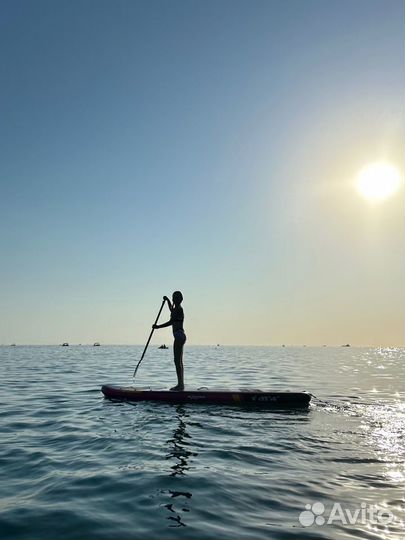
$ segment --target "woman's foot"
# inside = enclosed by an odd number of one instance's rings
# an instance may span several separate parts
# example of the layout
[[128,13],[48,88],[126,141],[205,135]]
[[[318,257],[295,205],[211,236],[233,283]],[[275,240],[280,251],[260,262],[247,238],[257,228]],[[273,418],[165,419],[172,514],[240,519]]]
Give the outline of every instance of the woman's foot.
[[179,385],[179,384],[175,386],[171,388],[170,387],[170,391],[184,391],[184,385]]

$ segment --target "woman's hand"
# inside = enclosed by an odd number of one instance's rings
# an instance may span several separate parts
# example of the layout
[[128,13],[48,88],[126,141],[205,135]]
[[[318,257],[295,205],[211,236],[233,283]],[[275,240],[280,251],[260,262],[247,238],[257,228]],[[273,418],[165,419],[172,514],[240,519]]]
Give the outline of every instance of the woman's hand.
[[152,329],[158,329],[161,327],[157,324],[153,324],[152,327]]
[[169,302],[169,299],[166,295],[165,297],[164,295],[163,300]]

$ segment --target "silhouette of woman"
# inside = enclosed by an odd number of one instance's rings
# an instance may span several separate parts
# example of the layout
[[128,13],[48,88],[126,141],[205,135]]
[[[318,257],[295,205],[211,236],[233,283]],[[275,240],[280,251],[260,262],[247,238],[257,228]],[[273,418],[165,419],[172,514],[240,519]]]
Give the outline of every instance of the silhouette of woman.
[[170,319],[167,323],[153,325],[153,329],[158,329],[172,326],[174,341],[173,349],[174,353],[174,361],[176,369],[178,384],[169,390],[176,391],[184,391],[184,377],[183,354],[184,345],[186,341],[186,337],[183,326],[184,318],[184,313],[181,304],[183,300],[183,294],[179,291],[175,291],[172,295],[172,303],[167,296],[162,297],[167,303],[171,314]]

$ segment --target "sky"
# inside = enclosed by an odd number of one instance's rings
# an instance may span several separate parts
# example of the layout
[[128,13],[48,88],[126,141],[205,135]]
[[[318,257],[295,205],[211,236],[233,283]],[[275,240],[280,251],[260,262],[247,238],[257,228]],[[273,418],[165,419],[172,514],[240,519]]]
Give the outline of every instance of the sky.
[[[355,177],[363,166],[383,159],[404,174],[404,6],[402,0],[218,0],[73,0],[2,0],[0,14],[0,343],[34,344],[81,343],[145,343],[163,296],[179,288],[184,293],[185,327],[189,344],[312,345],[404,346],[405,320],[405,221],[403,184],[394,196],[375,203],[361,196],[355,189]],[[169,328],[154,337],[156,343],[170,342]]]

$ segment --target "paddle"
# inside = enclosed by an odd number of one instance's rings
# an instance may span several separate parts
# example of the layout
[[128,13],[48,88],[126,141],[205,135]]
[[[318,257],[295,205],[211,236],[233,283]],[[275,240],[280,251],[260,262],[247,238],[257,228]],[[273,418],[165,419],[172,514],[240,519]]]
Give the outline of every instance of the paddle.
[[[136,366],[135,371],[134,369],[133,377],[135,378],[138,369],[144,357],[154,331],[154,328],[152,328],[151,332],[148,339],[145,347],[142,354],[141,358]],[[164,306],[166,300],[164,299],[161,306],[157,316],[154,324],[156,325],[160,316],[162,310]]]

